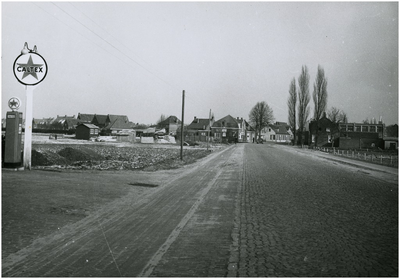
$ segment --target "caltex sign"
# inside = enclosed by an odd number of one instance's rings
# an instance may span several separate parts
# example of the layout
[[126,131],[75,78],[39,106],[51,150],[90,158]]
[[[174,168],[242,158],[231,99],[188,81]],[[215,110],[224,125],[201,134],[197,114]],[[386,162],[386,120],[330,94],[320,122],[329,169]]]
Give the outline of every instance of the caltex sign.
[[48,70],[46,62],[42,56],[35,52],[31,51],[25,54],[23,53],[16,58],[13,68],[15,76],[19,82],[25,85],[29,85],[31,86],[36,85],[42,81],[43,81],[47,74],[47,70]]

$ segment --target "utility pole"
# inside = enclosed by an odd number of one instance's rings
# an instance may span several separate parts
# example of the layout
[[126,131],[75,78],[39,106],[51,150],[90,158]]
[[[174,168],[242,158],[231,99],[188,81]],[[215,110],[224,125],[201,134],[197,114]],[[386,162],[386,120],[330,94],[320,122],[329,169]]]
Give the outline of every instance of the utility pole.
[[209,114],[209,120],[208,118],[209,122],[208,132],[207,143],[207,152],[209,149],[209,145],[210,135],[211,125],[210,121],[211,115],[211,108]]
[[185,90],[183,90],[182,97],[182,112],[181,129],[181,140],[180,157],[182,161],[183,159],[183,149],[184,133],[184,110],[185,94]]

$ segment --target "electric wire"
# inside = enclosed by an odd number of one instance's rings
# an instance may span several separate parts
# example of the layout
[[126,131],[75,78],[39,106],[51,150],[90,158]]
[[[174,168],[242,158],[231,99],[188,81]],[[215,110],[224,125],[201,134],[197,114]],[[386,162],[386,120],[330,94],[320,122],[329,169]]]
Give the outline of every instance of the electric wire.
[[109,45],[114,49],[142,68],[152,75],[154,76],[173,88],[176,89],[176,86],[173,85],[160,77],[132,58],[123,52],[111,43],[98,34],[94,31],[88,27],[86,25],[76,18],[62,8],[53,2],[51,2],[51,3],[70,17],[77,22],[96,36],[103,41]]
[[[103,38],[77,19],[63,9],[54,3],[52,1],[51,3],[71,18],[77,22],[110,46],[145,70],[153,76],[168,85],[172,88],[180,92],[183,90],[177,88],[177,87],[166,81],[153,72],[148,69],[124,53],[112,44]],[[83,37],[87,40],[95,44],[95,46],[100,48],[109,54],[113,56],[125,64],[131,66],[130,64],[120,58],[89,38],[60,19],[55,15],[49,12],[38,5],[34,2],[31,2],[46,13],[55,18],[69,28]],[[191,104],[196,104],[203,103],[204,105],[204,101],[201,97],[201,93],[192,92],[195,94],[190,94],[190,89],[185,91],[185,97],[186,103],[189,101],[195,101]],[[91,21],[98,26],[100,25],[84,14]]]

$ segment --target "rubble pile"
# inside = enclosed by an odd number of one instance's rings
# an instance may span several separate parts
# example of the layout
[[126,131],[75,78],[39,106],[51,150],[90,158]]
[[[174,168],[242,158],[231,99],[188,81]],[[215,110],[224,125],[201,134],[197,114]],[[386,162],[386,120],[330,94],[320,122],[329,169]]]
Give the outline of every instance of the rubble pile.
[[180,150],[175,148],[134,147],[122,147],[102,145],[87,145],[83,146],[75,145],[71,146],[61,145],[38,145],[33,147],[32,154],[32,167],[39,169],[46,169],[50,168],[63,169],[92,170],[153,170],[177,168],[195,161],[211,153],[203,149],[187,149],[183,151],[183,160],[180,160]]

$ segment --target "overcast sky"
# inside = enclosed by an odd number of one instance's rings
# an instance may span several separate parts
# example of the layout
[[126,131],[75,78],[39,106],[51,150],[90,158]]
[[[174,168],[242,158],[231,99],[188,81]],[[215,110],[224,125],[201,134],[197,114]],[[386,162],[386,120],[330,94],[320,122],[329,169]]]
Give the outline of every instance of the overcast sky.
[[[33,105],[33,118],[39,118],[86,113],[127,115],[131,121],[148,124],[155,123],[161,115],[174,115],[181,119],[182,90],[185,90],[185,123],[190,123],[194,117],[207,118],[211,108],[217,120],[229,114],[247,119],[251,109],[258,101],[266,101],[273,110],[276,121],[288,122],[287,101],[291,79],[298,78],[303,64],[309,68],[311,95],[318,65],[323,66],[328,82],[328,108],[336,107],[347,113],[350,122],[382,117],[387,125],[398,123],[398,2],[392,2],[330,2],[115,2],[2,2],[2,118],[9,109],[6,102],[14,95],[22,99],[23,105],[20,111],[25,112],[25,88],[13,77],[13,64],[26,41],[31,49],[35,45],[48,64],[48,77],[34,90]],[[311,98],[311,112],[314,106]]]

